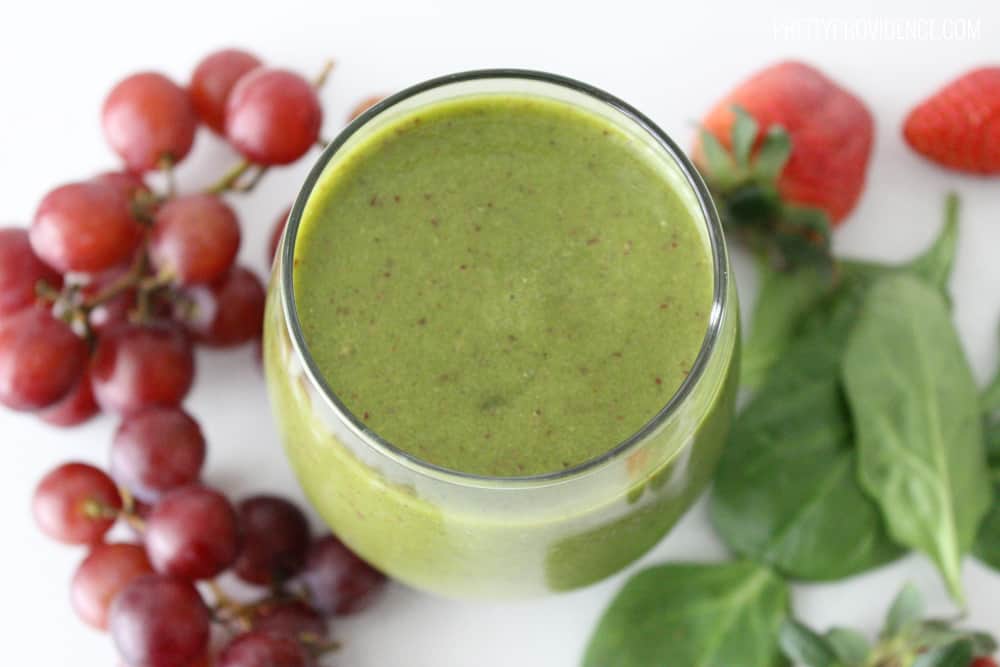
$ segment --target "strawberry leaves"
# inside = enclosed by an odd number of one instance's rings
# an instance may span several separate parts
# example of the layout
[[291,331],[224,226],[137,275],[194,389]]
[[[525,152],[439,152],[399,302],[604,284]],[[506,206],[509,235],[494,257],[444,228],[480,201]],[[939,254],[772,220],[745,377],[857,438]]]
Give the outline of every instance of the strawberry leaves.
[[831,224],[828,215],[821,209],[797,205],[783,201],[777,186],[777,180],[791,155],[792,143],[789,134],[778,125],[771,126],[762,136],[757,121],[739,106],[732,108],[736,117],[731,129],[728,150],[718,138],[706,129],[701,130],[701,145],[706,179],[713,194],[725,227],[759,253],[767,256],[774,265],[782,269],[804,266],[816,267],[826,272],[831,271],[830,238]]
[[870,644],[863,634],[851,629],[835,627],[822,635],[793,619],[785,620],[780,632],[779,644],[784,654],[797,665],[810,667],[968,667],[973,657],[992,654],[997,648],[995,640],[987,633],[955,627],[951,621],[924,618],[924,601],[919,591],[913,585],[906,585],[891,604],[884,627],[875,645]]

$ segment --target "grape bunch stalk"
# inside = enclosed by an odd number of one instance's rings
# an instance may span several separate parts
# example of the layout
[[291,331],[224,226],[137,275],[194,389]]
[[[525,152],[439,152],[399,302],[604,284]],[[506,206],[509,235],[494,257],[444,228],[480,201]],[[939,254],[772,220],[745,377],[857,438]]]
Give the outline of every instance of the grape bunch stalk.
[[[331,534],[314,538],[303,510],[285,498],[258,494],[235,503],[201,481],[207,446],[200,424],[181,407],[195,377],[194,345],[224,348],[260,341],[266,292],[258,275],[236,261],[241,242],[241,222],[225,197],[251,190],[270,169],[297,161],[324,141],[319,137],[324,113],[317,94],[333,67],[329,63],[312,82],[289,70],[266,66],[255,54],[230,48],[210,54],[199,63],[185,88],[158,72],[141,72],[124,78],[109,92],[100,114],[105,139],[124,164],[121,168],[57,187],[43,197],[28,228],[0,228],[0,404],[61,427],[77,426],[103,411],[122,419],[111,442],[107,471],[82,462],[63,462],[39,482],[31,505],[38,528],[57,541],[89,550],[70,581],[72,607],[86,624],[109,631],[123,663],[131,667],[310,667],[337,644],[328,638],[327,618],[362,610],[386,579]],[[196,192],[177,193],[172,169],[188,157],[201,124],[225,138],[241,159],[215,182]],[[239,601],[227,594],[216,578],[228,571],[259,590],[255,600]],[[133,530],[133,541],[110,541],[108,532],[120,521]],[[151,187],[145,177],[156,170],[165,174],[163,192]],[[288,212],[276,222],[272,237],[280,238]],[[370,97],[351,116],[380,99]]]

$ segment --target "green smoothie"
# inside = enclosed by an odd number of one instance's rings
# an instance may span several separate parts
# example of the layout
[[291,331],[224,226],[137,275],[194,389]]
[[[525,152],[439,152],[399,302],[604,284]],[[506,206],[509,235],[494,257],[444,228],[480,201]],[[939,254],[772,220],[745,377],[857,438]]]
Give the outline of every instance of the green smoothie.
[[295,246],[295,296],[306,342],[324,378],[352,413],[387,441],[425,461],[464,473],[505,477],[558,472],[600,456],[638,430],[663,407],[689,372],[705,337],[712,298],[711,260],[701,224],[626,133],[575,107],[530,97],[484,96],[452,101],[400,119],[358,148],[316,185]]
[[271,285],[265,322],[265,364],[272,403],[289,459],[309,499],[342,540],[369,561],[399,580],[427,590],[459,597],[510,597],[577,588],[612,574],[655,545],[709,482],[726,436],[733,408],[738,337],[737,309],[720,232],[707,221],[688,166],[625,114],[557,81],[525,80],[507,72],[497,78],[450,79],[415,91],[340,139],[327,153],[300,198]]

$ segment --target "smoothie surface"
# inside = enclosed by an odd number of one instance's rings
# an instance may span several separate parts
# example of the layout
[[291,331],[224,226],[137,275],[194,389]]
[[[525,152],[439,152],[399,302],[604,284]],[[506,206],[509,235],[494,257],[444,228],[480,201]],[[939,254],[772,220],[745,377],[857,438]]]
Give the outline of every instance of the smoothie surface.
[[712,260],[698,211],[680,195],[642,143],[598,116],[562,102],[531,96],[484,95],[439,102],[399,117],[332,160],[309,196],[296,242],[293,275],[297,311],[308,349],[328,385],[360,422],[396,447],[437,466],[477,475],[507,477],[558,472],[600,456],[639,430],[666,404],[691,369],[706,333],[713,289]]

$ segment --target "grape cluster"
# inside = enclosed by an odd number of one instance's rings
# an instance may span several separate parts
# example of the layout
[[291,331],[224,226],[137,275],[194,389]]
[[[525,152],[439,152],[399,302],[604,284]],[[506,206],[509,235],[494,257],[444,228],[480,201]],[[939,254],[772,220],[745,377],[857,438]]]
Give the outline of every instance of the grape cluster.
[[[211,54],[197,66],[186,89],[155,71],[125,77],[106,97],[101,116],[104,136],[123,162],[123,168],[55,188],[43,198],[28,229],[0,228],[0,405],[29,412],[56,426],[76,426],[103,410],[122,419],[111,443],[108,471],[78,461],[61,464],[46,475],[36,489],[31,508],[40,530],[57,541],[89,548],[71,581],[71,604],[84,623],[110,632],[124,664],[134,667],[309,667],[330,647],[326,617],[359,611],[386,579],[331,535],[314,538],[301,508],[283,498],[258,494],[235,503],[200,480],[207,449],[201,426],[181,407],[195,376],[194,344],[227,348],[260,340],[265,290],[254,271],[235,263],[241,240],[240,220],[223,196],[251,189],[268,169],[296,161],[318,144],[323,114],[316,90],[329,73],[329,65],[314,83],[290,71],[266,66],[251,53],[230,49]],[[200,124],[223,136],[243,158],[218,181],[199,192],[180,194],[173,189],[172,169],[190,154]],[[261,589],[257,599],[240,603],[225,593],[215,578],[226,571]],[[118,521],[130,526],[137,541],[109,541],[109,532]],[[154,170],[165,174],[165,193],[152,189],[144,177]],[[283,228],[287,212],[276,225],[276,236]],[[212,646],[213,638],[225,637],[223,646]]]
[[[325,618],[358,612],[368,605],[386,578],[330,534],[314,538],[303,510],[283,497],[256,494],[233,504],[225,495],[199,481],[206,446],[199,425],[180,408],[153,408],[125,418],[112,443],[110,473],[83,462],[64,463],[47,474],[37,486],[32,507],[39,529],[60,542],[87,546],[90,550],[73,575],[70,587],[72,605],[80,618],[93,627],[109,631],[124,663],[144,667],[181,667],[210,664],[220,667],[314,666],[319,655],[332,648]],[[257,599],[239,603],[223,592],[215,578],[227,571],[264,591]],[[107,535],[118,520],[129,523],[139,538],[138,543],[106,541]],[[218,652],[209,645],[213,622],[228,637]]]

